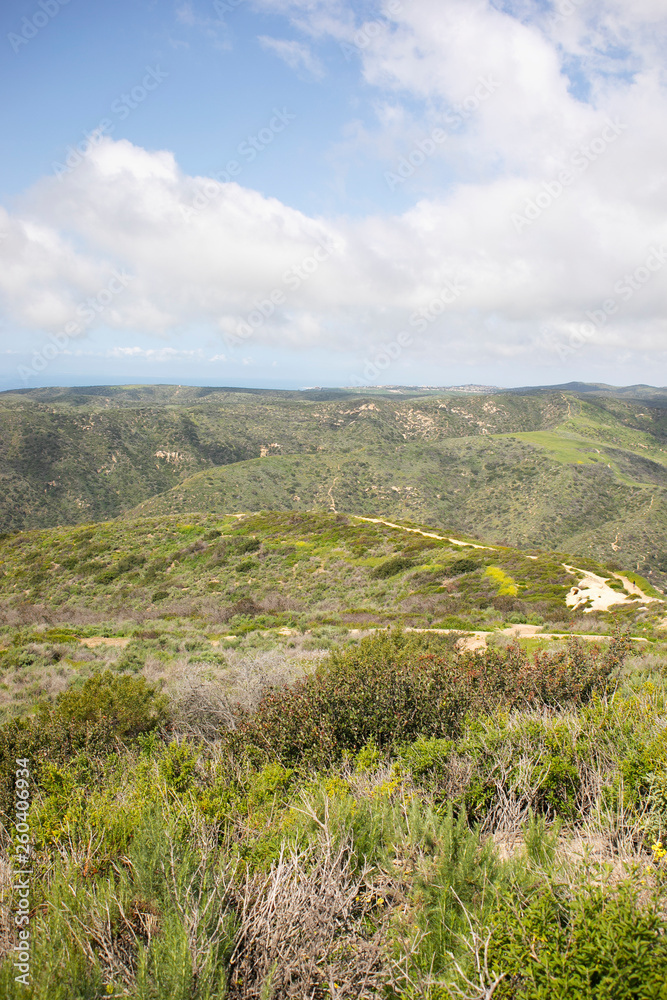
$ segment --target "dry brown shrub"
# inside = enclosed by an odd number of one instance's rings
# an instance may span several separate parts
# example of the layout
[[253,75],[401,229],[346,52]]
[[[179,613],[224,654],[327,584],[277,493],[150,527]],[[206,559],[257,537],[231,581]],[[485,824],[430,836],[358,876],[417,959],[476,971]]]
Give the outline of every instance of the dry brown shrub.
[[233,703],[226,694],[220,683],[213,682],[202,676],[201,672],[193,672],[186,675],[181,682],[175,700],[174,719],[173,726],[179,732],[202,739],[214,739],[222,731],[235,728],[235,716]]
[[261,606],[265,612],[282,613],[289,611],[299,611],[304,609],[304,602],[285,595],[277,591],[270,591],[263,596],[261,602]]
[[15,602],[7,601],[0,604],[0,624],[17,627],[23,625],[50,624],[57,619],[53,609],[41,604],[33,604],[27,601]]
[[228,665],[227,681],[231,695],[235,701],[248,711],[254,711],[268,690],[282,687],[302,676],[311,669],[314,662],[326,656],[326,651],[296,649],[288,652],[279,648],[266,651],[249,652],[238,650],[231,650],[225,653]]
[[326,655],[324,651],[304,651],[297,649],[289,652],[279,649],[249,652],[230,649],[225,651],[226,666],[202,663],[193,663],[183,658],[171,662],[165,674],[164,662],[148,658],[144,674],[149,679],[165,678],[174,709],[174,728],[183,733],[209,740],[215,739],[222,731],[234,728],[239,705],[244,711],[254,711],[267,691],[272,688],[280,688],[301,676],[309,669],[314,661]]
[[239,904],[240,927],[231,961],[230,997],[234,1000],[256,1000],[269,995],[275,1000],[291,997],[319,1000],[325,998],[368,1000],[381,996],[388,975],[387,962],[381,943],[382,929],[367,930],[369,916],[375,904],[366,869],[353,870],[351,843],[334,846],[328,837],[323,837],[316,848],[300,852],[295,849],[283,852],[270,872],[248,877]]
[[0,854],[0,962],[6,957],[17,941],[17,934],[14,919],[15,915],[10,902],[14,880],[13,875],[13,869],[8,852],[3,848]]

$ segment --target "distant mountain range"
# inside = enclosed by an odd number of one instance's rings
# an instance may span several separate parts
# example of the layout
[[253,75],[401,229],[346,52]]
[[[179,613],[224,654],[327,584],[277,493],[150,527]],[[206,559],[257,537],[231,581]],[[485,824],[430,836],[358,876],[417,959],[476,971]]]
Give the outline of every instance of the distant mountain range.
[[522,394],[535,393],[549,393],[557,391],[586,395],[599,395],[630,399],[663,400],[667,399],[667,387],[656,387],[644,384],[639,384],[623,387],[613,386],[603,383],[570,382],[570,383],[548,386],[537,386],[508,389],[501,389],[497,391]]
[[301,389],[278,389],[235,387],[212,387],[185,385],[135,384],[64,387],[48,387],[28,389],[16,388],[0,391],[0,398],[11,394],[41,401],[69,401],[103,397],[118,403],[151,399],[164,401],[175,393],[182,398],[187,395],[189,399],[203,398],[211,395],[233,393],[246,395],[327,399],[366,395],[395,395],[416,396],[453,393],[478,394],[546,394],[564,392],[580,395],[600,395],[631,399],[667,399],[667,387],[658,387],[642,384],[627,386],[614,386],[604,383],[574,382],[560,384],[517,387],[506,387],[476,384],[448,386],[404,385],[385,385],[358,387],[305,387]]

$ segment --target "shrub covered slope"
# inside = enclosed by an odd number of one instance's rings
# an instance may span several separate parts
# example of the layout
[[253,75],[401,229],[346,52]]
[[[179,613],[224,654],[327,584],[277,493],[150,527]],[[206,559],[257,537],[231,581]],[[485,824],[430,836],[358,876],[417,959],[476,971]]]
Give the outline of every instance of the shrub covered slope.
[[[597,646],[582,646],[575,639],[561,652],[530,654],[518,647],[459,654],[448,636],[381,632],[332,653],[301,680],[282,688],[268,687],[254,708],[231,705],[226,725],[183,728],[181,707],[140,678],[112,671],[96,675],[27,721],[9,722],[0,731],[5,823],[8,829],[16,758],[30,758],[33,803],[30,814],[33,849],[31,996],[46,1000],[109,996],[138,998],[381,997],[389,998],[502,997],[532,1000],[561,997],[655,1000],[667,996],[667,872],[663,845],[667,820],[667,754],[664,671],[657,657],[628,660],[629,641],[620,634]],[[8,958],[0,968],[4,995],[23,996]],[[8,881],[4,914],[5,948],[11,943],[12,892]],[[206,698],[201,696],[198,715],[206,720]]]
[[[0,989],[4,997],[43,1000],[164,1000],[282,1000],[286,998],[385,1000],[546,1000],[554,997],[667,1000],[667,739],[664,601],[647,580],[627,569],[557,552],[490,545],[421,523],[321,512],[261,512],[153,516],[15,533],[0,539]],[[30,983],[17,983],[13,961],[18,907],[16,805],[29,793]],[[605,612],[569,608],[565,598],[583,574],[598,574],[623,601]],[[466,636],[486,644],[473,652],[463,641]]]
[[667,585],[666,433],[667,411],[664,392],[627,391],[615,394],[577,385],[554,390],[470,393],[414,390],[318,390],[295,392],[209,389],[175,386],[99,387],[95,389],[44,389],[0,394],[0,530],[36,528],[115,517],[138,507],[139,514],[227,513],[231,510],[323,510],[410,518],[498,543],[564,550],[606,561],[615,558],[651,577],[660,586]]

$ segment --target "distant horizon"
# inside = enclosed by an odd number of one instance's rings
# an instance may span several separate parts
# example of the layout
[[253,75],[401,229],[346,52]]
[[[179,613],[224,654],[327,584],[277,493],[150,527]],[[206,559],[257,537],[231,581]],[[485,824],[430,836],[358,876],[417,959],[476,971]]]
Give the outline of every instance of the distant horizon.
[[478,383],[448,384],[406,383],[390,383],[373,385],[315,384],[310,385],[298,384],[288,385],[269,380],[258,380],[239,383],[219,383],[196,380],[170,381],[157,378],[151,379],[135,379],[51,383],[40,385],[3,387],[0,381],[0,394],[65,389],[140,388],[158,386],[177,388],[184,387],[223,390],[233,390],[297,392],[334,390],[360,392],[367,390],[382,391],[422,390],[435,391],[453,391],[475,393],[485,393],[545,389],[576,391],[576,386],[616,390],[647,389],[667,393],[667,387],[648,383],[610,383],[576,380],[567,382],[506,385],[493,385]]

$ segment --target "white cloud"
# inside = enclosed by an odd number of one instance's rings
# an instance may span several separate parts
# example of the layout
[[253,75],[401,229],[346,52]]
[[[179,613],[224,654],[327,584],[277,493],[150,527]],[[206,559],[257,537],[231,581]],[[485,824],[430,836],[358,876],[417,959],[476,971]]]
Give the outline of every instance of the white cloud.
[[[0,215],[0,287],[9,319],[27,328],[56,330],[77,313],[77,306],[106,287],[112,268],[126,269],[134,278],[99,320],[120,330],[175,336],[196,325],[228,337],[249,315],[260,314],[252,341],[275,347],[352,348],[364,353],[408,328],[416,337],[413,350],[441,360],[544,356],[548,339],[569,337],[603,301],[613,300],[618,307],[582,348],[602,358],[633,352],[662,365],[667,327],[667,266],[626,299],[616,288],[644,262],[650,246],[667,247],[667,186],[665,182],[667,95],[661,46],[667,22],[662,1],[627,6],[619,0],[588,0],[560,22],[551,23],[537,4],[526,2],[512,12],[481,0],[424,0],[387,9],[379,29],[361,34],[350,7],[307,3],[279,5],[311,39],[334,38],[356,47],[365,81],[378,92],[377,134],[359,132],[359,143],[375,143],[388,155],[377,176],[394,171],[436,126],[448,134],[398,188],[414,195],[409,211],[387,210],[359,219],[315,218],[240,185],[184,175],[171,155],[104,138],[75,170],[58,181],[48,178],[24,196],[20,213]],[[305,69],[313,52],[304,45],[266,38],[263,43]],[[336,244],[337,250],[295,279],[318,246]],[[480,78],[498,82],[489,98],[473,104]],[[463,289],[450,303],[438,297],[449,280]],[[457,108],[468,113],[456,127],[445,120]],[[582,146],[593,150],[578,168],[571,167]],[[568,167],[573,179],[558,192],[559,176]]]
[[324,69],[320,62],[312,53],[308,45],[299,42],[295,40],[276,39],[269,36],[259,36],[258,40],[264,49],[273,52],[291,68],[295,70],[303,69],[316,78],[321,78],[324,74]]
[[[190,43],[183,36],[183,31],[187,34],[188,30],[201,32],[208,40],[215,49],[225,52],[230,50],[231,46],[225,21],[218,15],[214,4],[209,4],[209,9],[216,17],[201,16],[190,2],[185,2],[175,8],[175,24],[177,28],[176,34],[170,37],[170,44],[176,48],[184,47],[188,48]],[[179,33],[178,29],[182,29]]]
[[136,346],[130,347],[115,347],[108,351],[105,356],[109,358],[145,360],[160,362],[168,362],[180,360],[203,360],[205,354],[200,350],[183,350],[169,347],[156,349],[150,348],[146,349]]

